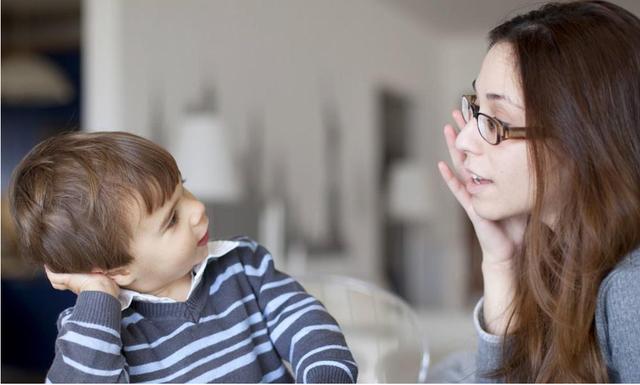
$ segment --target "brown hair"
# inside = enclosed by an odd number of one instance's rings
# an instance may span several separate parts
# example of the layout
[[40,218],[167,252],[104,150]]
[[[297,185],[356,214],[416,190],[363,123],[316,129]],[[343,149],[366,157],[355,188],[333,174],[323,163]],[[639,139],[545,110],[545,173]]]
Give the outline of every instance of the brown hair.
[[[624,256],[640,245],[640,58],[640,19],[620,7],[601,0],[569,3],[553,3],[507,21],[490,32],[490,44],[507,43],[512,48],[524,96],[527,127],[534,127],[527,131],[529,156],[535,175],[536,200],[528,224],[522,249],[516,263],[517,284],[510,323],[514,333],[510,339],[514,343],[503,350],[503,367],[492,374],[511,382],[604,382],[608,380],[607,368],[599,347],[594,322],[597,294],[602,280]],[[559,209],[552,231],[541,220],[544,196],[551,188],[553,173],[562,173],[562,185],[557,204]]]
[[130,210],[136,209],[137,202],[143,202],[149,215],[171,197],[180,179],[180,173],[174,159],[167,151],[150,141],[132,134],[121,132],[96,132],[92,133],[67,133],[50,138],[35,146],[20,163],[13,174],[10,189],[10,205],[17,232],[20,254],[38,264],[45,264],[54,272],[90,272],[94,267],[107,270],[127,265],[133,260],[127,249],[132,235]]

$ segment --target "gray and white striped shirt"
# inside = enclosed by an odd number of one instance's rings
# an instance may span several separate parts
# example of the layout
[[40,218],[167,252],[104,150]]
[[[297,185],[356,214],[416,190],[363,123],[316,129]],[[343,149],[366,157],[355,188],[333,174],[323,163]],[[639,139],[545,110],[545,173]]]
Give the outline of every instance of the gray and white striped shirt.
[[[135,382],[172,383],[242,382],[246,383],[271,382],[357,382],[357,367],[338,325],[321,303],[311,296],[293,279],[275,269],[272,258],[267,250],[248,238],[236,238],[237,245],[223,255],[208,259],[186,302],[150,301],[134,296],[123,304],[110,295],[100,292],[81,292],[75,306],[62,312],[59,318],[55,357],[47,376],[47,382]],[[292,374],[284,367],[283,361],[290,362]]]

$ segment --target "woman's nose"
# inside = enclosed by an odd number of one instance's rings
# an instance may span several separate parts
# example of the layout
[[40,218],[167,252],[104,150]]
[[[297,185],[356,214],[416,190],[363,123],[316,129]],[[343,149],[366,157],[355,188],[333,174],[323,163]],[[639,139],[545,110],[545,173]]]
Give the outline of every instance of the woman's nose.
[[476,118],[471,118],[457,135],[455,143],[455,147],[460,151],[465,153],[469,153],[478,154],[480,151],[482,138],[480,136],[478,131]]

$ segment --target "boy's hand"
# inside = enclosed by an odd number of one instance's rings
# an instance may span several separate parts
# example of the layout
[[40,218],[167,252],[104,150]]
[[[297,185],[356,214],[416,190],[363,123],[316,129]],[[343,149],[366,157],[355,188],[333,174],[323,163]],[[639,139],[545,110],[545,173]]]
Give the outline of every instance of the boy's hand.
[[120,288],[111,278],[104,274],[99,272],[91,273],[53,273],[46,265],[45,267],[47,276],[53,287],[58,290],[69,290],[78,295],[83,291],[100,291],[111,295],[117,298],[120,292]]

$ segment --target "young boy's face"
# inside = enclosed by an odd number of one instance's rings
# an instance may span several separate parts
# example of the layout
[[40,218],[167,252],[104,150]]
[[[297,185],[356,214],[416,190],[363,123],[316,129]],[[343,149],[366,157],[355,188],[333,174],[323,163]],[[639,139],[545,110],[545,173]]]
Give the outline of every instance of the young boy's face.
[[149,216],[141,205],[134,205],[132,219],[133,236],[130,246],[130,253],[135,260],[128,266],[131,282],[126,288],[145,293],[174,298],[186,282],[190,282],[190,273],[194,266],[201,262],[208,254],[207,248],[209,220],[206,214],[204,205],[179,183],[171,199]]

